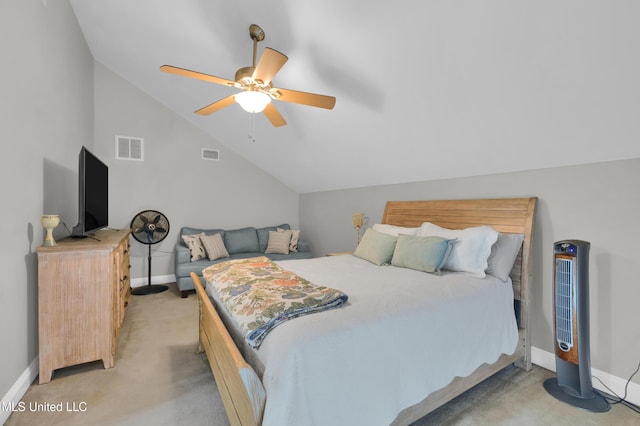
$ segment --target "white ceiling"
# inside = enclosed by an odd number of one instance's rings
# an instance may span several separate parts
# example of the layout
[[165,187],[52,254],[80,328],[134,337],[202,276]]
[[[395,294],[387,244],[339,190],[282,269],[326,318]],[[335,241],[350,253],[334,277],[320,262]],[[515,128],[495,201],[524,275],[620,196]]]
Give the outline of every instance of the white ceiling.
[[[547,1],[471,0],[447,1],[295,0],[70,0],[92,54],[96,60],[299,193],[475,175],[640,157],[640,55],[638,51],[640,2],[615,0]],[[278,87],[336,96],[337,102],[333,111],[282,102],[275,103],[289,125],[274,129],[262,114],[255,115],[255,142],[250,141],[251,117],[236,104],[203,118],[192,111],[238,91],[231,88],[159,72],[159,65],[169,64],[231,79],[238,68],[251,65],[252,45],[247,29],[253,22],[263,27],[267,38],[258,45],[258,57],[267,46],[286,54],[290,59],[272,81]]]

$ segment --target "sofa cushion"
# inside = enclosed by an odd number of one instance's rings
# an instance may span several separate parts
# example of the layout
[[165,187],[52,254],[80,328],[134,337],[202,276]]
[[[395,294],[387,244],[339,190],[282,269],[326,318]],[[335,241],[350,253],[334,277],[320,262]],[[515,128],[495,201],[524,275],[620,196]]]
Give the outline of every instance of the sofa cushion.
[[254,227],[241,228],[243,229],[229,230],[225,231],[224,236],[224,244],[229,254],[249,252],[259,252],[259,245],[257,233]]
[[290,225],[286,224],[276,226],[259,228],[256,230],[258,238],[259,244],[259,252],[265,252],[268,244],[269,236],[269,231],[276,231],[277,229],[290,230]]
[[182,227],[180,231],[180,235],[193,235],[203,233],[207,235],[221,234],[222,237],[224,237],[225,230],[221,229],[204,229],[188,227]]

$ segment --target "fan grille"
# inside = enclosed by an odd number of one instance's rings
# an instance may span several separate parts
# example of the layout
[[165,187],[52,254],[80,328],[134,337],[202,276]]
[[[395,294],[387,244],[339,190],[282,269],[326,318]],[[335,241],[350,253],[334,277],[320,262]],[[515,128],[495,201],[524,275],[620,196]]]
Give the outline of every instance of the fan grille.
[[556,260],[555,288],[556,330],[556,336],[559,347],[565,352],[570,350],[573,346],[573,293],[572,293],[574,274],[573,272],[574,264],[573,260],[558,258]]
[[138,241],[145,244],[157,244],[166,238],[170,229],[170,225],[166,216],[161,212],[154,210],[146,210],[140,212],[133,217],[131,224],[132,236]]

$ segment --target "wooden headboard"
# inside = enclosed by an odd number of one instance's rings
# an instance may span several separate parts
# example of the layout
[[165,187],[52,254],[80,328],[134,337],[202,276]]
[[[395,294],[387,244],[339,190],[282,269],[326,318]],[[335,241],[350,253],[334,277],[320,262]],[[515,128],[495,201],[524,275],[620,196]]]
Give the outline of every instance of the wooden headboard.
[[419,227],[425,220],[445,228],[456,229],[461,229],[474,226],[488,225],[502,233],[520,233],[524,235],[524,242],[510,275],[512,279],[514,291],[514,299],[518,301],[516,305],[519,327],[523,329],[528,329],[528,318],[529,284],[532,272],[532,258],[531,254],[535,209],[537,201],[536,197],[525,198],[454,200],[390,201],[386,203],[382,223],[408,227]]

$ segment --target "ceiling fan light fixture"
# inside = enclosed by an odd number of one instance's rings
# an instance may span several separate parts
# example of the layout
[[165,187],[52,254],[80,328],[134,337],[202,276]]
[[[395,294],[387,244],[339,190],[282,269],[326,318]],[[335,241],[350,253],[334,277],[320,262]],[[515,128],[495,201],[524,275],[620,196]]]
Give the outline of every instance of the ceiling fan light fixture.
[[238,93],[234,97],[236,102],[246,111],[250,113],[258,113],[262,112],[271,101],[270,96],[262,92],[249,90]]

